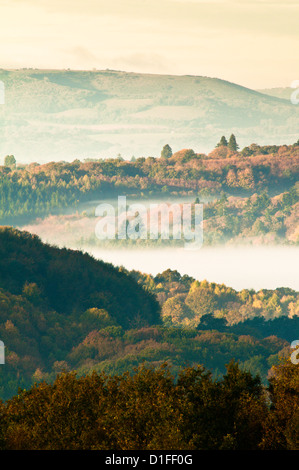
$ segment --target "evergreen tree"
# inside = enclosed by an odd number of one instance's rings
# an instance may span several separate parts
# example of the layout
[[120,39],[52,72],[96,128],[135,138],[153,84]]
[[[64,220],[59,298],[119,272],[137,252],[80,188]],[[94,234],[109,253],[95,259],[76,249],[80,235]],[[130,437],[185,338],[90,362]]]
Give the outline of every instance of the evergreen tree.
[[228,148],[233,151],[237,151],[239,148],[238,143],[237,145],[236,139],[233,133],[230,137],[228,145]]
[[161,152],[161,158],[169,158],[173,155],[171,147],[167,144],[165,144]]
[[225,136],[222,136],[219,142],[216,147],[227,146],[228,146],[228,144],[227,140]]

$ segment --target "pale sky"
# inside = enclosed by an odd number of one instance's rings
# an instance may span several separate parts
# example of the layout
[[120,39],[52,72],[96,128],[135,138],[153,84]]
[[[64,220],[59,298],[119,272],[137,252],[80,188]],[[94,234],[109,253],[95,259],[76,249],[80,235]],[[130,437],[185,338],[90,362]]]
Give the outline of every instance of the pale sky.
[[181,75],[200,75],[224,79],[252,88],[266,88],[286,86],[299,79],[299,0],[252,0],[58,0],[0,0],[0,68],[16,68],[29,67],[63,69],[111,69],[138,72]]

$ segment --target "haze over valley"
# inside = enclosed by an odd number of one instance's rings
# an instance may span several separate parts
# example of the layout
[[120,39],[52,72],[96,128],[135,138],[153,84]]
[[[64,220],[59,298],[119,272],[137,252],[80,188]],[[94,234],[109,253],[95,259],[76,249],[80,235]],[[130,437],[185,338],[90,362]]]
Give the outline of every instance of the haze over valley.
[[162,147],[167,142],[175,152],[185,147],[192,148],[197,152],[211,152],[219,135],[234,132],[237,137],[241,148],[254,142],[261,145],[274,144],[292,144],[297,138],[299,119],[299,108],[291,103],[289,90],[277,97],[277,92],[257,91],[217,78],[187,75],[183,76],[131,73],[110,70],[98,71],[46,70],[33,69],[7,70],[1,69],[0,78],[5,87],[5,104],[0,107],[0,155],[13,154],[20,163],[57,161],[61,160],[72,161],[76,159],[117,157],[120,153],[124,158],[158,156]]

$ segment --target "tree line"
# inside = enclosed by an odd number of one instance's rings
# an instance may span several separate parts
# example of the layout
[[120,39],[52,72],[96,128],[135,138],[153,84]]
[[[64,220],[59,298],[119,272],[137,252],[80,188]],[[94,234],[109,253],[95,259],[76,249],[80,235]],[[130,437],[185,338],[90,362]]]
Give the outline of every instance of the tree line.
[[226,374],[219,380],[214,380],[209,370],[201,366],[183,368],[176,381],[165,363],[159,368],[140,367],[132,373],[110,376],[103,373],[77,377],[75,373],[61,373],[52,384],[42,382],[25,391],[21,391],[5,403],[0,403],[0,448],[6,450],[215,450],[299,450],[298,422],[299,416],[299,393],[298,366],[288,361],[274,368],[267,389],[262,386],[259,377],[239,368],[238,363],[231,361],[226,367]]
[[79,204],[90,200],[101,199],[122,193],[129,195],[149,196],[156,195],[214,195],[226,191],[231,194],[238,192],[248,195],[265,190],[272,191],[276,194],[289,189],[296,183],[298,176],[298,159],[299,145],[259,147],[254,144],[246,150],[248,155],[223,145],[216,147],[209,155],[199,154],[190,149],[184,149],[173,154],[169,146],[162,151],[162,158],[141,157],[132,161],[125,161],[120,158],[80,162],[78,159],[71,163],[56,162],[40,165],[36,163],[27,165],[17,165],[13,156],[5,159],[5,165],[0,168],[0,220],[2,224],[12,223],[18,219],[39,217],[61,211],[68,207],[76,208]]

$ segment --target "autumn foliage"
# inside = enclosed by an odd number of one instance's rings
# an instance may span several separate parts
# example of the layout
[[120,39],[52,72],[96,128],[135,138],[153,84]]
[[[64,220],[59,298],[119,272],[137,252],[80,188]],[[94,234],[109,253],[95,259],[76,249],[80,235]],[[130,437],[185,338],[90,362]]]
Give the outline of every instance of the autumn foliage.
[[173,154],[169,153],[168,158],[141,157],[133,161],[118,159],[110,159],[89,161],[55,162],[44,164],[33,163],[28,165],[0,166],[0,223],[10,223],[16,220],[26,220],[59,212],[68,207],[76,208],[80,202],[114,196],[121,193],[136,195],[158,195],[162,193],[178,195],[197,194],[209,195],[226,191],[230,193],[241,192],[248,194],[267,189],[281,192],[293,186],[297,180],[299,149],[297,144],[286,146],[269,146],[261,147],[254,144],[240,152],[224,146],[215,149],[208,155],[196,153],[191,149],[184,149]]
[[6,347],[6,364],[0,370],[0,397],[5,400],[15,395],[19,387],[28,389],[35,383],[45,381],[53,383],[58,372],[75,370],[81,375],[89,374],[92,370],[114,375],[130,372],[141,364],[158,367],[166,360],[172,367],[172,372],[176,378],[184,365],[202,364],[210,370],[215,379],[225,373],[225,365],[233,357],[239,361],[241,367],[260,375],[262,382],[266,382],[268,371],[280,358],[290,355],[290,345],[299,322],[298,293],[290,288],[262,289],[257,292],[245,289],[239,292],[227,286],[205,281],[198,281],[186,275],[182,276],[177,271],[167,270],[154,276],[114,267],[79,251],[60,249],[43,243],[36,236],[10,228],[3,228],[0,232],[0,336]]
[[157,369],[141,367],[132,374],[126,373],[115,377],[94,373],[84,377],[77,377],[75,373],[61,373],[52,385],[43,382],[27,391],[20,391],[18,395],[0,405],[0,445],[2,449],[33,450],[79,449],[104,450],[178,450],[182,449],[215,450],[299,449],[297,426],[299,409],[298,367],[289,363],[281,365],[276,371],[270,387],[270,404],[258,377],[240,369],[237,363],[232,361],[227,366],[226,373],[220,381],[213,380],[210,372],[201,366],[183,369],[176,382],[166,364]]

